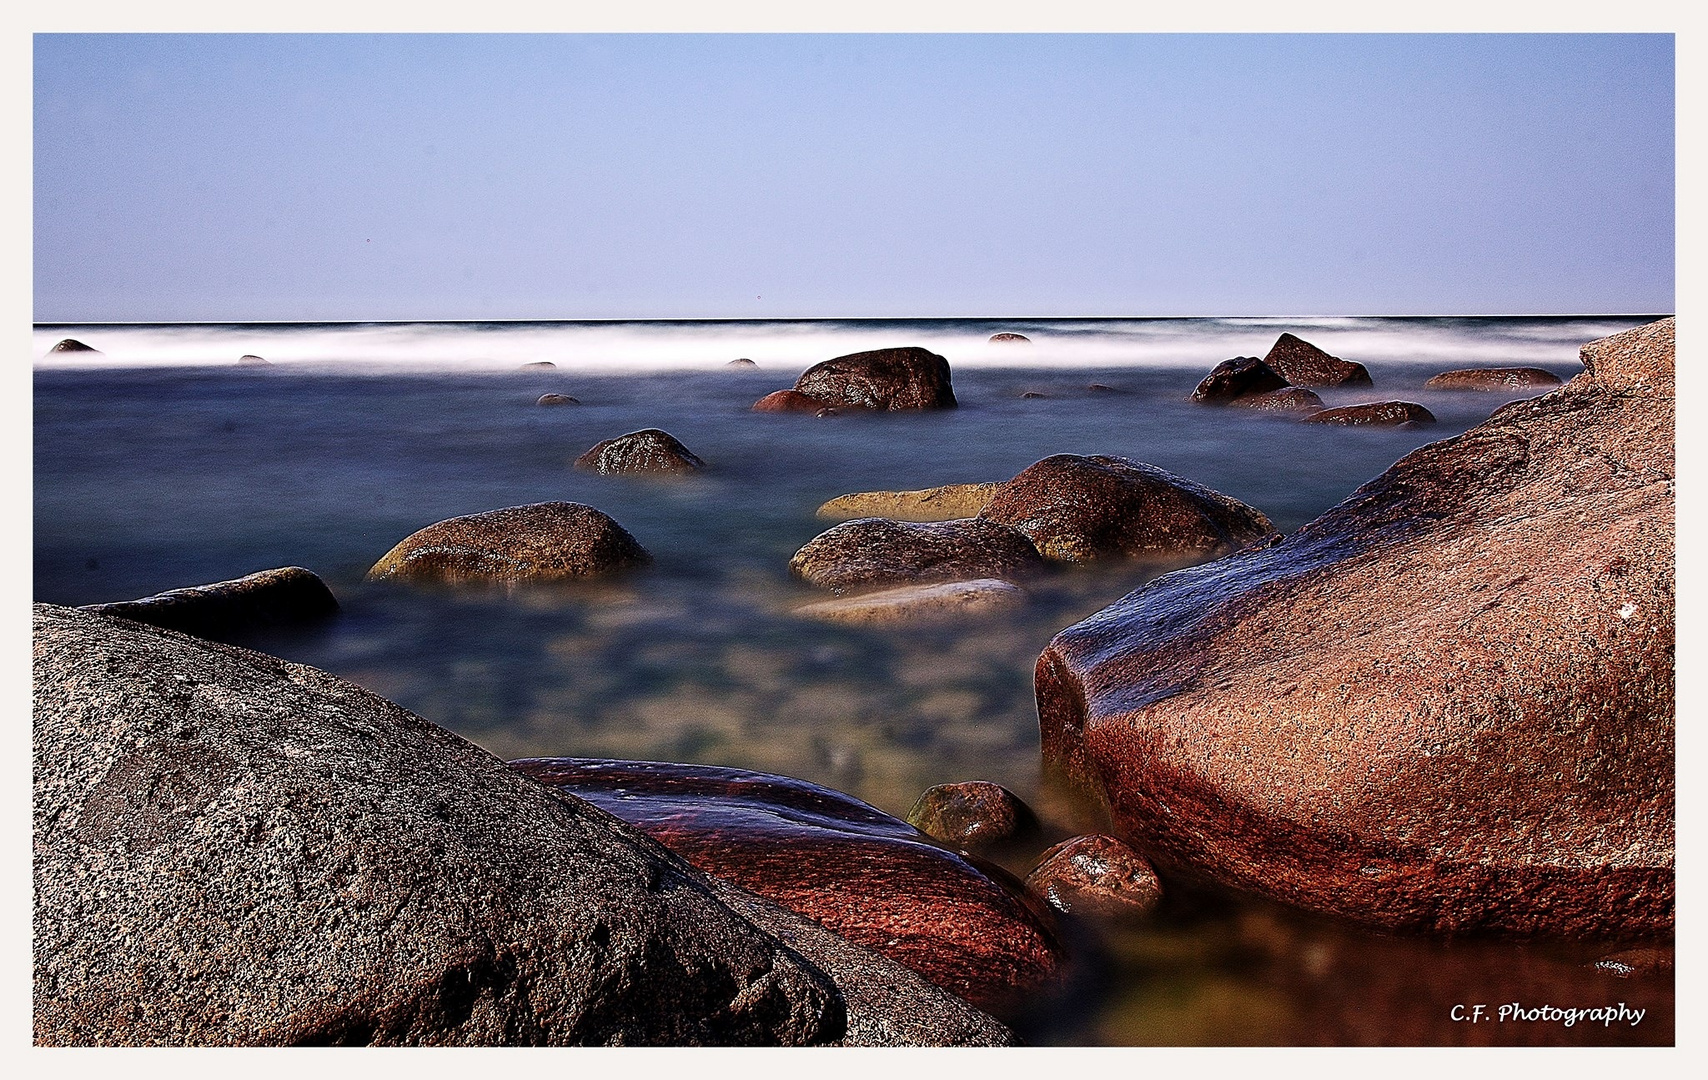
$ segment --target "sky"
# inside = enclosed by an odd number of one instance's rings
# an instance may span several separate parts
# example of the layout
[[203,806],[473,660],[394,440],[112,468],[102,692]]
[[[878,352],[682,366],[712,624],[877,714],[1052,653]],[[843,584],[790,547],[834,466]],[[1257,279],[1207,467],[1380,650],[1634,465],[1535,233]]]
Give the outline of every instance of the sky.
[[465,319],[1666,313],[1674,309],[1674,44],[1671,35],[1045,34],[36,35],[34,39],[34,318],[37,322]]

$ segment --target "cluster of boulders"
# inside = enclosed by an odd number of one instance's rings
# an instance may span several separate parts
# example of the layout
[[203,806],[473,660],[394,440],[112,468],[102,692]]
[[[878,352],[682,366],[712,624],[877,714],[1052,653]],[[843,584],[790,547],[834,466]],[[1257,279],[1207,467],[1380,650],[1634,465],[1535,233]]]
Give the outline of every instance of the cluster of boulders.
[[1365,365],[1335,357],[1290,333],[1282,333],[1265,357],[1236,357],[1222,362],[1201,381],[1189,399],[1199,404],[1237,407],[1258,411],[1297,415],[1308,422],[1349,426],[1422,426],[1436,423],[1435,417],[1423,406],[1407,402],[1379,402],[1329,409],[1309,387],[1328,388],[1373,386],[1373,382]]

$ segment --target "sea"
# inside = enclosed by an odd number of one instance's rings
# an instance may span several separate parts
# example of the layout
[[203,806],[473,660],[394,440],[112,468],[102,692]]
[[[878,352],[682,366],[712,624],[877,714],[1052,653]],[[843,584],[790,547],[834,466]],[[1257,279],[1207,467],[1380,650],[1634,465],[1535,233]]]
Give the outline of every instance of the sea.
[[[822,596],[788,574],[791,553],[835,522],[815,516],[820,504],[846,493],[1004,480],[1049,454],[1119,455],[1161,467],[1258,507],[1282,533],[1298,529],[1418,446],[1468,430],[1504,403],[1536,392],[1432,391],[1424,382],[1449,368],[1532,365],[1570,379],[1582,344],[1654,320],[1656,314],[1541,317],[781,320],[192,324],[38,324],[33,328],[34,599],[67,606],[115,601],[295,564],[316,572],[339,598],[341,613],[316,627],[259,631],[242,644],[339,674],[505,757],[588,756],[695,762],[783,773],[845,791],[900,817],[930,785],[978,778],[1002,783],[1036,806],[1059,836],[1098,828],[1097,810],[1053,783],[1040,764],[1032,664],[1053,634],[1114,602],[1167,568],[1134,562],[1092,563],[1030,583],[1024,606],[944,625],[901,628],[828,624],[795,613]],[[1030,1042],[1063,1045],[1671,1042],[1672,982],[1641,989],[1658,1006],[1635,1028],[1456,1023],[1451,1006],[1547,993],[1587,1006],[1640,992],[1590,968],[1591,945],[1388,939],[1240,897],[1178,891],[1153,925],[1105,933],[1073,996],[1046,1006],[1021,1032]],[[545,587],[450,589],[363,580],[369,567],[409,533],[449,517],[550,500],[584,502],[613,516],[655,556],[649,567],[600,580]],[[1283,331],[1370,369],[1375,387],[1318,391],[1328,405],[1396,399],[1424,404],[1439,421],[1424,429],[1335,428],[1189,402],[1194,385],[1222,359],[1264,355]],[[826,358],[891,346],[922,346],[948,359],[959,408],[925,413],[757,414],[749,406]],[[594,443],[643,428],[664,428],[708,464],[698,476],[667,479],[594,475],[571,466]],[[578,405],[538,406],[546,393],[574,396]],[[52,352],[67,337],[99,352]]]

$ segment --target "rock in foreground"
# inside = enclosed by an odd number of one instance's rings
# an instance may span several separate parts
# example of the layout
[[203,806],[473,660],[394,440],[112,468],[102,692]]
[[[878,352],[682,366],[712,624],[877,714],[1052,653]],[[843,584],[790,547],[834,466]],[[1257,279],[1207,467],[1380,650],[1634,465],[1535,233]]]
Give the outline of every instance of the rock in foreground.
[[860,518],[830,528],[801,547],[790,560],[790,573],[812,585],[840,594],[866,586],[901,585],[986,578],[1010,578],[1039,572],[1046,564],[1026,536],[1008,526],[978,518],[933,522],[901,522],[883,518]]
[[1363,364],[1340,359],[1290,333],[1282,333],[1262,362],[1292,385],[1312,387],[1371,386],[1373,381]]
[[480,582],[505,583],[554,581],[590,577],[649,562],[650,554],[612,518],[591,507],[571,502],[548,502],[485,512],[437,522],[406,537],[369,570],[369,580],[397,578],[450,583]]
[[1159,906],[1163,896],[1161,882],[1146,859],[1112,836],[1093,834],[1073,837],[1047,850],[1026,878],[1026,886],[1057,911],[1108,919],[1131,919],[1146,916]]
[[966,781],[935,786],[922,793],[908,815],[907,822],[940,842],[973,851],[987,851],[1035,832],[1040,827],[1036,815],[1020,798],[1003,786],[989,781]]
[[845,355],[813,366],[800,376],[794,389],[824,405],[888,411],[954,408],[957,404],[951,385],[949,364],[943,357],[920,347],[891,348]]
[[1381,927],[1438,931],[1487,931],[1624,939],[1666,932],[1674,922],[1673,319],[1586,345],[1584,373],[1553,394],[1507,406],[1466,434],[1419,449],[1281,544],[1165,576],[1055,638],[1038,661],[1036,680],[1044,756],[1107,800],[1120,833],[1152,859],[1179,872]]
[[806,1044],[842,1037],[841,999],[827,977],[718,901],[695,870],[600,810],[526,780],[488,753],[350,683],[276,658],[72,610],[36,605],[34,621],[34,1040],[44,1045],[539,1044]]
[[80,610],[136,621],[213,639],[238,636],[259,627],[316,621],[336,613],[340,605],[320,577],[303,567],[286,567],[263,571],[233,580],[173,590],[136,600],[85,606]]
[[846,520],[862,517],[881,517],[905,521],[941,521],[973,517],[981,511],[999,487],[1000,483],[955,484],[921,490],[857,492],[841,496],[821,504],[815,515],[821,519]]
[[575,467],[607,475],[635,474],[688,475],[704,468],[705,462],[686,448],[678,439],[659,429],[643,429],[604,441],[591,448],[575,461]]

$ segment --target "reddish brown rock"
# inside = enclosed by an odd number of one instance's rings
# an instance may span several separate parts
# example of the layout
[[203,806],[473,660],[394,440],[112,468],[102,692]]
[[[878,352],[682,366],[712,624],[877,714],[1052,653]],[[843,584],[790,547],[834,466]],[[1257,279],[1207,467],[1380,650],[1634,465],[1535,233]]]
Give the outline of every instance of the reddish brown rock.
[[1429,426],[1437,423],[1436,417],[1424,406],[1412,402],[1391,401],[1359,404],[1319,411],[1303,417],[1302,422],[1339,426],[1365,426],[1394,427],[1405,425]]
[[1640,947],[1622,950],[1599,958],[1590,966],[1598,971],[1621,978],[1645,978],[1672,974],[1674,969],[1675,950],[1672,946],[1660,947]]
[[215,640],[243,634],[258,627],[315,622],[336,613],[340,607],[330,590],[315,573],[299,566],[265,570],[234,580],[172,590],[135,600],[86,606],[79,610],[159,626]]
[[579,400],[571,396],[555,393],[548,393],[540,396],[536,401],[536,405],[543,406],[555,406],[573,404],[580,404]]
[[922,793],[908,814],[908,823],[941,842],[972,851],[986,851],[1009,843],[1036,831],[1039,825],[1036,815],[1019,797],[1001,785],[986,781],[969,781],[935,786]]
[[750,406],[752,411],[771,413],[792,412],[817,413],[824,408],[824,404],[793,389],[772,392]]
[[824,405],[889,411],[952,408],[957,404],[951,385],[949,364],[943,357],[917,346],[876,350],[846,355],[813,366],[800,376],[794,389]]
[[1663,934],[1674,924],[1674,401],[1669,383],[1674,323],[1670,318],[1584,347],[1587,371],[1553,394],[1513,404],[1466,434],[1418,449],[1281,544],[1165,576],[1055,638],[1039,660],[1035,679],[1046,760],[1105,799],[1121,836],[1166,869],[1381,927],[1628,939]]
[[995,579],[976,580],[905,586],[809,604],[795,609],[794,615],[851,624],[916,624],[950,622],[1012,609],[1025,602],[1026,592],[1010,583]]
[[1026,879],[1026,886],[1056,910],[1106,919],[1131,919],[1150,914],[1161,902],[1164,890],[1154,870],[1144,857],[1116,838],[1104,835],[1080,835],[1058,844],[1046,851]]
[[1262,361],[1254,357],[1236,357],[1219,363],[1198,385],[1189,399],[1199,404],[1228,404],[1239,398],[1280,389],[1288,385],[1288,381]]
[[1227,402],[1229,406],[1263,412],[1298,413],[1315,413],[1324,409],[1324,404],[1319,396],[1310,390],[1299,387],[1287,387],[1264,393],[1246,395]]
[[369,580],[397,578],[451,583],[549,581],[590,577],[651,561],[649,553],[613,519],[592,507],[570,502],[550,502],[502,509],[442,521],[410,534],[368,571]]
[[63,339],[53,346],[50,352],[54,353],[79,352],[99,354],[100,350],[94,348],[76,339]]
[[1063,454],[1040,460],[1001,486],[978,516],[983,519],[1010,526],[1029,538],[1041,554],[1053,560],[1077,562],[1118,555],[1170,560],[1186,556],[1211,557],[1243,546],[1271,533],[1271,524],[1263,514],[1237,500],[1148,464],[1110,456],[1085,457]]
[[862,517],[881,517],[912,521],[941,521],[975,516],[985,506],[1000,484],[987,482],[946,485],[928,489],[901,491],[879,491],[850,493],[825,502],[815,512],[820,519],[847,520]]
[[705,467],[705,462],[686,448],[678,439],[659,429],[643,429],[601,442],[588,450],[574,462],[575,467],[607,475],[646,474],[688,475]]
[[913,827],[847,795],[787,777],[712,766],[559,758],[514,761],[513,768],[601,807],[654,838],[701,870],[817,921],[834,932],[910,968],[934,984],[1000,1016],[1057,982],[1063,973],[1064,957],[1047,910],[1002,870],[940,847]]
[[1370,386],[1373,381],[1364,365],[1335,357],[1290,333],[1283,333],[1262,361],[1292,385],[1332,387],[1343,386]]
[[1011,332],[1000,332],[991,336],[989,340],[992,343],[1030,343],[1030,339],[1022,334]]
[[1015,529],[977,517],[937,522],[905,522],[882,518],[859,518],[836,525],[802,546],[791,559],[790,572],[808,583],[840,594],[858,587],[1021,576],[1041,570],[1046,565],[1030,541]]
[[1425,383],[1426,388],[1453,390],[1479,390],[1498,391],[1562,385],[1562,379],[1550,372],[1536,367],[1491,367],[1451,370],[1434,376]]

